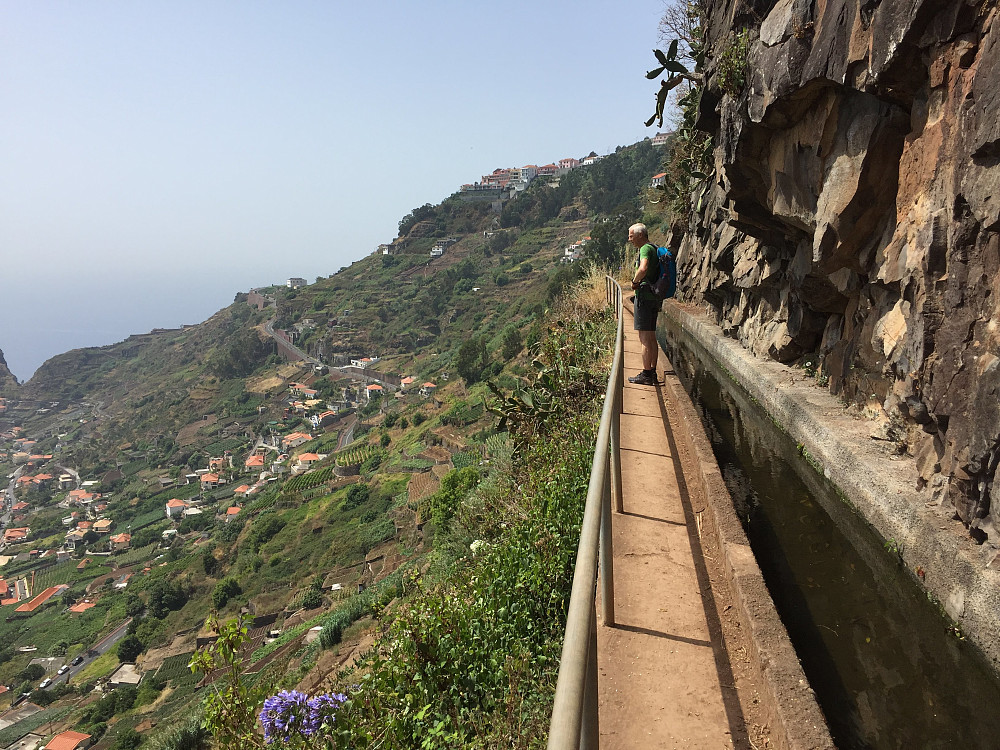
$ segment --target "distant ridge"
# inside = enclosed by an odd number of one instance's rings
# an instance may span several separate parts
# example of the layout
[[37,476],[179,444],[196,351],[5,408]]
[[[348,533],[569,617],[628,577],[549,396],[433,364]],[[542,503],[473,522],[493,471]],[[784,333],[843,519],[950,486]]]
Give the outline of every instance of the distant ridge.
[[0,395],[8,395],[18,388],[18,382],[16,377],[9,370],[2,350],[0,350]]

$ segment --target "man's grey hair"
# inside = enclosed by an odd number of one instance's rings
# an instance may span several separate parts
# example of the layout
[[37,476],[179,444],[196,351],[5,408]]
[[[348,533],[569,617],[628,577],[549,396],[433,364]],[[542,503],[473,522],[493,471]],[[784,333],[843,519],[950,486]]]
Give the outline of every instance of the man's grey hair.
[[648,239],[648,230],[645,224],[637,223],[632,225],[629,229],[630,232],[637,234]]

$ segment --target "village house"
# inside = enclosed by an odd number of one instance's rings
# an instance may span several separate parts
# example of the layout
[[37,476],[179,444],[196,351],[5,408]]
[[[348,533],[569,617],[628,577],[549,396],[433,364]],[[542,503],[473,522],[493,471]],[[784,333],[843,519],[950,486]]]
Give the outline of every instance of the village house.
[[30,532],[30,527],[22,527],[20,528],[9,528],[4,530],[3,539],[4,544],[14,544],[26,541]]
[[426,397],[433,393],[437,387],[433,382],[428,381],[423,384],[420,391],[420,395]]
[[55,735],[41,750],[81,750],[89,746],[92,735],[70,730],[67,730]]
[[664,172],[656,175],[652,178],[651,182],[650,187],[653,188],[659,187],[664,185],[666,181],[666,173]]
[[282,438],[282,446],[285,448],[294,448],[313,439],[310,434],[298,432],[294,432]]
[[219,485],[223,482],[218,475],[213,473],[206,473],[201,476],[200,481],[202,490],[210,489]]
[[185,508],[189,505],[182,500],[174,498],[167,501],[166,506],[166,513],[167,517],[172,519],[181,516]]
[[380,395],[382,394],[384,390],[383,386],[376,384],[371,384],[366,387],[366,395],[369,402],[373,396],[377,394]]
[[131,535],[128,533],[121,533],[110,537],[110,545],[113,552],[128,550],[131,544]]
[[306,453],[302,453],[297,458],[299,465],[307,467],[327,457],[327,454]]
[[262,469],[266,464],[266,455],[254,453],[245,460],[245,468],[253,470],[254,469]]
[[225,522],[227,523],[238,515],[241,509],[240,507],[236,506],[232,506],[227,509],[226,513]]
[[66,534],[65,541],[65,546],[70,549],[77,549],[85,545],[85,541],[84,539],[86,532],[79,529],[73,529]]
[[666,145],[669,140],[671,133],[659,133],[652,137],[652,144],[654,147]]
[[93,523],[93,529],[97,534],[102,535],[110,533],[114,522],[110,519],[100,519]]
[[297,277],[292,277],[287,280],[286,284],[286,288],[297,289],[301,288],[307,285],[306,279]]

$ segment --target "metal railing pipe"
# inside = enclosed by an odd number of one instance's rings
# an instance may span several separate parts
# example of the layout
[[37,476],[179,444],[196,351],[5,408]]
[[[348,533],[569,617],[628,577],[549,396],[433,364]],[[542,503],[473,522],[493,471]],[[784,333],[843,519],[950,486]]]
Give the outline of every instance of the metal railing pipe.
[[611,443],[612,426],[618,419],[620,400],[618,393],[622,386],[623,330],[621,311],[621,291],[618,283],[608,277],[605,284],[609,303],[615,306],[617,314],[617,330],[613,356],[592,465],[567,616],[567,622],[548,740],[548,750],[597,749],[599,738],[597,687],[596,602],[598,565],[600,568],[602,615],[607,625],[614,625],[611,499],[613,493]]

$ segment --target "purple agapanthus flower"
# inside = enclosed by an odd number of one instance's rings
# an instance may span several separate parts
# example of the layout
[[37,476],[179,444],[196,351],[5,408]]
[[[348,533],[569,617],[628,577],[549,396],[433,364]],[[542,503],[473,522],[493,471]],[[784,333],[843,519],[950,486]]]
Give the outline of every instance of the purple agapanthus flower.
[[332,693],[318,695],[308,701],[311,712],[311,728],[315,732],[333,725],[338,710],[347,699],[346,695],[339,693]]
[[313,733],[309,700],[307,694],[297,691],[283,691],[266,699],[259,717],[264,730],[266,743],[271,744],[277,741],[290,742],[295,735],[308,736]]
[[297,691],[282,691],[266,699],[259,717],[264,730],[266,744],[272,744],[278,741],[289,743],[296,739],[305,739],[333,725],[337,711],[347,699],[346,695],[339,693],[323,694],[310,698],[304,693]]

